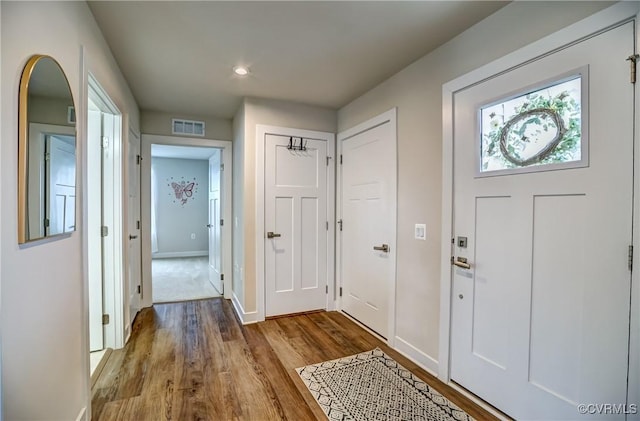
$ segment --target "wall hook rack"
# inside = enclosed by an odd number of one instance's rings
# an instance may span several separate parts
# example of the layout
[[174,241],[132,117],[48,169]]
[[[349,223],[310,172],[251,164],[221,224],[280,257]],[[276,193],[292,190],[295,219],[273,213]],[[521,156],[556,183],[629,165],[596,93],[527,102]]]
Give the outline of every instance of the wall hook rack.
[[302,151],[306,151],[307,149],[307,142],[303,137],[299,138],[299,144],[298,141],[294,137],[290,137],[289,142],[287,149],[291,150]]

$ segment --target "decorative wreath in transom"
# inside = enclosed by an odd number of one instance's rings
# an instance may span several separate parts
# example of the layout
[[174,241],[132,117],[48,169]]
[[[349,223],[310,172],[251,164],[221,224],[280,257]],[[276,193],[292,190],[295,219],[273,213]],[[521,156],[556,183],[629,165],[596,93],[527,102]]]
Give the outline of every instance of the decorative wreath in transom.
[[[504,157],[512,163],[518,166],[527,166],[541,161],[551,154],[561,141],[567,130],[562,118],[557,111],[551,108],[542,107],[529,110],[516,115],[509,120],[500,131],[499,138],[500,149]],[[507,144],[507,139],[509,132],[514,125],[533,115],[540,115],[543,119],[550,118],[557,128],[557,132],[554,138],[544,146],[541,150],[531,157],[527,159],[520,159],[514,156],[508,151]]]

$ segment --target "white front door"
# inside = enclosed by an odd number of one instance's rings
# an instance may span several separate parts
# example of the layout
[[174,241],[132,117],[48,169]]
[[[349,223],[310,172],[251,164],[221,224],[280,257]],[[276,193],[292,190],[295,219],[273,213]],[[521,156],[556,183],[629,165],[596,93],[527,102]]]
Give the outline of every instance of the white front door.
[[208,224],[209,232],[209,280],[220,295],[224,293],[223,289],[221,249],[221,222],[222,220],[220,212],[221,166],[221,151],[217,150],[209,159],[209,178],[208,209],[209,220]]
[[140,308],[141,288],[141,250],[140,227],[140,198],[139,194],[140,188],[140,139],[130,131],[129,134],[129,156],[128,154],[129,164],[128,172],[129,178],[128,222],[129,232],[129,271],[128,275],[129,281],[129,326],[132,325],[136,315]]
[[[265,256],[266,316],[280,315],[327,308],[327,261],[328,257],[327,182],[327,142],[322,140],[292,138],[285,136],[267,134],[265,138],[265,228],[267,232],[261,234],[265,236]],[[302,140],[307,150],[295,150]]]
[[[627,262],[632,230],[633,136],[634,100],[627,59],[634,51],[634,23],[628,23],[457,92],[454,99],[454,258],[464,260],[452,268],[451,379],[516,419],[580,419],[579,404],[622,404],[626,403],[630,291],[630,270]],[[603,413],[597,419],[610,419]]]
[[385,122],[340,140],[342,150],[341,163],[341,254],[342,310],[386,339],[389,334],[389,319],[390,294],[395,285],[395,221],[396,146],[395,123],[387,119]]

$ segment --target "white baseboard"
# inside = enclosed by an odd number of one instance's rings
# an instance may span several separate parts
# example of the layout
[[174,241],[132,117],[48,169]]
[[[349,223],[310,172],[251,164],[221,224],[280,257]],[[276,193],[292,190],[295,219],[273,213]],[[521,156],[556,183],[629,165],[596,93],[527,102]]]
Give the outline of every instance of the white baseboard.
[[152,259],[170,258],[191,257],[199,257],[208,256],[208,250],[202,250],[200,251],[196,251],[174,252],[166,252],[152,253]]
[[405,340],[397,336],[396,335],[394,349],[408,358],[425,370],[436,377],[438,377],[438,370],[439,366],[438,361],[415,347]]
[[257,311],[249,312],[245,312],[239,300],[234,292],[232,295],[232,302],[234,309],[240,320],[243,325],[251,324],[257,322]]
[[76,419],[76,421],[87,421],[86,418],[86,407],[85,407],[81,409],[79,414]]

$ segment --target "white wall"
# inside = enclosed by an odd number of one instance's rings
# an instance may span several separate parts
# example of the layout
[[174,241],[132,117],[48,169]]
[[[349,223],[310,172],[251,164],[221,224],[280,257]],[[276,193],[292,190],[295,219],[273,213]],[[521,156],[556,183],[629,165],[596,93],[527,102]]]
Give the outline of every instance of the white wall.
[[[255,172],[256,164],[256,125],[260,124],[319,131],[336,132],[336,110],[290,102],[253,98],[246,98],[243,106],[234,120],[234,126],[238,126],[244,119],[244,127],[235,127],[235,129],[245,130],[243,134],[234,133],[234,158],[243,160],[243,171],[239,174],[238,183],[242,183],[242,190],[234,190],[235,195],[242,194],[242,198],[233,203],[241,208],[234,211],[242,216],[241,224],[243,231],[241,239],[243,251],[242,261],[238,261],[245,278],[236,282],[239,291],[244,291],[244,298],[241,302],[246,312],[256,312],[256,258],[255,241],[256,235],[264,235],[256,232],[255,222],[256,214],[256,176]],[[234,239],[238,239],[238,235],[234,235]],[[236,153],[236,149],[242,153]]]
[[[2,331],[3,321],[2,296],[0,292],[0,420],[4,419],[3,415],[4,413],[4,399],[3,384],[2,380],[4,376],[1,363],[2,359]],[[0,50],[1,52],[3,25],[2,24],[2,7],[0,3]],[[0,64],[0,111],[1,109],[3,88],[2,90],[2,76],[3,74],[2,67]],[[0,202],[0,234],[2,231],[2,207]],[[2,174],[2,149],[0,146],[0,174]],[[0,240],[0,268],[2,267],[2,244]],[[0,134],[4,133],[2,130],[2,117],[0,113]],[[2,272],[0,269],[0,291],[1,291],[2,279]],[[0,183],[0,197],[2,197],[2,183]]]
[[[76,210],[78,231],[69,236],[25,246],[18,246],[16,225],[17,217],[17,103],[20,75],[26,61],[33,54],[49,54],[58,60],[68,77],[76,106],[79,125],[78,157],[85,159],[84,143],[86,114],[83,82],[84,76],[81,72],[81,45],[85,49],[87,68],[94,74],[121,110],[137,126],[139,122],[137,106],[85,2],[2,2],[1,7],[1,119],[2,123],[0,155],[3,159],[1,173],[3,197],[0,201],[0,211],[4,219],[1,228],[1,268],[2,290],[0,315],[2,336],[2,397],[5,420],[75,420],[89,402],[88,383],[88,317],[86,305],[87,291],[83,275],[82,248],[82,187],[81,182]],[[81,181],[83,165],[79,165],[78,177]]]
[[233,283],[232,288],[233,294],[240,306],[244,307],[244,216],[244,167],[245,133],[245,106],[243,102],[233,119],[233,173],[232,175],[233,181]]
[[[172,118],[201,121],[205,121],[205,133],[204,138],[222,140],[233,140],[232,120],[210,116],[198,116],[173,113],[173,114],[143,110],[140,117],[141,131],[146,134],[173,136],[172,129]],[[192,136],[195,138],[202,138],[199,136]],[[187,135],[180,135],[186,137],[190,137]]]
[[[158,241],[158,250],[152,257],[208,256],[208,218],[209,164],[207,160],[164,158],[153,157],[152,162],[152,176],[155,176],[158,195],[156,199],[156,229]],[[182,196],[187,200],[184,204],[176,196],[170,182],[182,183],[183,179],[186,183],[195,182],[191,197]],[[191,234],[195,234],[195,238],[191,238]]]
[[[442,84],[562,28],[599,10],[610,3],[584,2],[513,2],[436,50],[420,59],[338,111],[338,131],[346,130],[393,107],[398,108],[398,209],[396,335],[397,343],[404,343],[428,363],[429,368],[437,371],[439,323],[439,308],[442,160]],[[414,223],[426,223],[427,241],[414,240]]]

